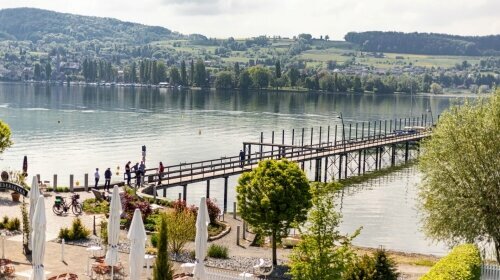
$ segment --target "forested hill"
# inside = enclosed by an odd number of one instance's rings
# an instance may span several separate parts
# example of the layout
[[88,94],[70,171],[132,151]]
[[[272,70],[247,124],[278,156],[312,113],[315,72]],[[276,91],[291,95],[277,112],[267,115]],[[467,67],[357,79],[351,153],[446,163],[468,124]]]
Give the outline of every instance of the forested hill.
[[480,55],[500,55],[500,35],[482,36],[461,36],[430,33],[411,33],[371,31],[373,32],[350,32],[345,37],[346,41],[360,45],[361,50],[365,51],[378,52],[408,53],[415,54],[444,55],[469,55],[473,56]]
[[64,43],[88,41],[92,40],[109,41],[116,43],[141,44],[148,43],[152,41],[167,39],[180,36],[180,35],[162,27],[149,26],[107,18],[84,16],[56,12],[32,8],[16,8],[12,9],[4,9],[0,10],[0,40],[28,40],[34,42],[40,41]]

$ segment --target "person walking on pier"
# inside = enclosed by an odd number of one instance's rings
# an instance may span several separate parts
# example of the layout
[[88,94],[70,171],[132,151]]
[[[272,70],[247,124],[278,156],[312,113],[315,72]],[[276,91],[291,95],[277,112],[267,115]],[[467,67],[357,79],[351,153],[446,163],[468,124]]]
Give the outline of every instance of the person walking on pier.
[[131,179],[131,170],[130,166],[131,162],[129,161],[128,161],[125,167],[125,171],[127,178],[127,186],[132,186],[130,185]]
[[240,167],[243,167],[244,166],[245,156],[245,152],[242,150],[241,149],[239,154],[240,162]]
[[112,171],[111,173],[110,168],[107,168],[107,169],[104,174],[105,178],[105,186],[104,184],[105,190],[109,192],[111,176],[112,176]]
[[95,179],[95,187],[97,190],[99,180],[100,178],[99,170],[97,167],[94,175]]
[[162,162],[159,162],[158,175],[159,178],[158,185],[161,185],[162,183],[162,178],[164,170],[164,167]]

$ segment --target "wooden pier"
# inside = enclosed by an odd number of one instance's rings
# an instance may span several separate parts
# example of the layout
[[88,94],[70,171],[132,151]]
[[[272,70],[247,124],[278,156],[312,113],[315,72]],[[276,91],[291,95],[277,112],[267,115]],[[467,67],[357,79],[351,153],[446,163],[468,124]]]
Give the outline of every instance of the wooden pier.
[[[155,169],[147,169],[144,179],[148,186],[142,190],[143,193],[156,196],[162,191],[165,198],[167,188],[183,186],[183,192],[182,199],[186,200],[188,185],[199,182],[206,182],[206,198],[210,197],[210,182],[215,179],[224,178],[224,213],[227,209],[228,178],[251,170],[257,167],[260,161],[270,159],[285,159],[299,163],[304,170],[308,164],[314,175],[314,181],[322,181],[326,182],[359,175],[386,167],[395,165],[400,162],[406,162],[411,158],[416,157],[419,151],[419,142],[423,139],[431,136],[432,123],[428,123],[426,118],[421,118],[396,120],[371,122],[346,126],[342,124],[341,131],[337,124],[330,140],[330,125],[325,132],[320,126],[318,137],[314,138],[314,132],[312,128],[308,137],[305,133],[305,128],[301,132],[301,136],[295,134],[292,129],[290,145],[285,143],[285,131],[282,131],[281,143],[275,143],[274,131],[269,142],[265,142],[262,132],[259,142],[243,142],[244,160],[237,156],[193,162],[167,166],[162,174],[161,184],[157,184],[160,176]],[[342,135],[340,140],[338,134]]]

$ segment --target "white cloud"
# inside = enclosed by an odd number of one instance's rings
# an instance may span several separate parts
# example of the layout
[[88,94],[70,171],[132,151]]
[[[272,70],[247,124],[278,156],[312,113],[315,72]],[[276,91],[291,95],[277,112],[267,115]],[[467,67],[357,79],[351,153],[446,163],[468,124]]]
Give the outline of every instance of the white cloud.
[[241,37],[256,36],[261,34],[291,36],[304,32],[310,33],[316,36],[328,34],[333,38],[340,39],[349,31],[387,30],[410,32],[434,32],[467,35],[475,35],[498,34],[500,30],[500,17],[496,14],[500,9],[500,0],[444,0],[440,1],[430,0],[407,1],[403,0],[360,0],[356,1],[342,0],[241,0],[143,0],[139,2],[135,0],[70,0],[0,0],[0,8],[29,6],[79,14],[112,17],[147,24],[163,26],[182,33],[200,33],[212,37]]

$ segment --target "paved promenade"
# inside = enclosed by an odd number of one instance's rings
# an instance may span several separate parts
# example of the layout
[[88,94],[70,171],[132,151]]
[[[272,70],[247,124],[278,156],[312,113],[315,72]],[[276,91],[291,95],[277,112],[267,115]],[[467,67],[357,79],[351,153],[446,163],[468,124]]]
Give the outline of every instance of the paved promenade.
[[[47,242],[44,265],[47,271],[51,272],[49,276],[57,275],[69,272],[76,273],[82,279],[89,279],[87,275],[87,261],[91,255],[86,251],[86,247],[66,245],[64,263],[61,259],[61,245],[54,242]],[[240,226],[242,230],[242,222],[239,218],[234,219],[232,214],[226,214],[224,219],[231,227],[231,232],[224,237],[212,242],[229,247],[229,256],[235,258],[264,258],[269,259],[271,256],[271,248],[254,247],[250,246],[250,241],[253,236],[252,234],[247,234],[247,240],[240,239],[240,245],[236,246],[236,227]],[[46,214],[47,220],[47,241],[56,240],[60,227],[69,227],[75,217],[71,212],[63,216],[57,216],[52,211],[52,207],[54,200],[54,196],[45,197]],[[22,236],[19,235],[7,238],[5,243],[6,247],[6,257],[12,260],[15,266],[16,272],[19,272],[31,269],[30,260],[26,258],[22,252]],[[0,216],[17,217],[21,219],[20,203],[15,203],[11,201],[10,192],[0,192]],[[421,275],[426,272],[429,268],[427,267],[404,264],[399,264],[398,269],[408,275],[415,275],[404,279],[418,279],[417,275]],[[94,215],[82,215],[81,217],[84,224],[90,229],[92,229]],[[286,261],[291,250],[289,249],[279,249],[277,253],[279,259]],[[120,253],[120,260],[128,272],[128,254]],[[92,193],[83,192],[79,192],[81,202],[85,199],[94,197]],[[194,242],[186,244],[186,249],[190,250],[194,250]],[[103,215],[96,215],[96,224],[99,224],[100,220],[105,218]],[[174,267],[177,273],[181,272],[179,264],[174,262]],[[141,279],[146,279],[146,269],[144,269]],[[62,193],[63,196],[70,197],[71,193]],[[121,240],[125,240],[125,231],[121,235]],[[245,264],[250,268],[252,264]],[[27,203],[30,200],[25,199]]]

